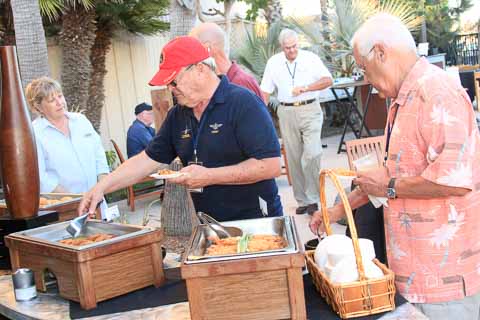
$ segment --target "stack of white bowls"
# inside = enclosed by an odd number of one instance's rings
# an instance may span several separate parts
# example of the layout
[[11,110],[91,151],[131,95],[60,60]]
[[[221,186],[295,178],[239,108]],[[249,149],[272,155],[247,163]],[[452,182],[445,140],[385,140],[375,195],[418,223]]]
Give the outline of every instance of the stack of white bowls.
[[[337,235],[328,236],[319,242],[314,255],[315,261],[318,266],[330,279],[333,283],[344,283],[357,281],[359,278],[353,246],[352,239],[344,235]],[[360,249],[366,277],[370,279],[380,278],[384,276],[382,271],[372,260],[376,257],[372,240],[359,238],[359,243]]]

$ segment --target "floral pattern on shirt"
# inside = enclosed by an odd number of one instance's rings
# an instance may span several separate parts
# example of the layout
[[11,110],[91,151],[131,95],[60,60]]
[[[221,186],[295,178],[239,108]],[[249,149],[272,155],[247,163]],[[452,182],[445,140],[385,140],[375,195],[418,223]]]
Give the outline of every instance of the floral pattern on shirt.
[[480,150],[479,145],[480,137],[471,103],[465,91],[442,70],[428,63],[423,57],[415,65],[403,83],[399,93],[389,112],[389,122],[393,122],[394,110],[398,109],[392,132],[387,163],[391,176],[398,177],[421,176],[425,179],[441,185],[465,188],[472,190],[463,197],[436,198],[427,200],[401,198],[389,201],[389,207],[385,209],[385,225],[388,259],[389,265],[396,274],[396,287],[412,303],[432,303],[459,299],[480,291],[480,180]]

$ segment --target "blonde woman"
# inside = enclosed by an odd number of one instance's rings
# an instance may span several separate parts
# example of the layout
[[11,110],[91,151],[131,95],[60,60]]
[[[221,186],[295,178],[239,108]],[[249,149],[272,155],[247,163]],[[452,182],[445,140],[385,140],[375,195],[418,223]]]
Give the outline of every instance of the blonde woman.
[[60,85],[56,80],[46,77],[33,80],[26,88],[26,97],[31,110],[39,116],[33,122],[33,126],[36,142],[38,158],[40,179],[40,188],[42,193],[56,192],[65,193],[84,193],[93,187],[101,177],[108,174],[109,170],[104,150],[99,136],[87,118],[82,114],[68,112],[66,102]]

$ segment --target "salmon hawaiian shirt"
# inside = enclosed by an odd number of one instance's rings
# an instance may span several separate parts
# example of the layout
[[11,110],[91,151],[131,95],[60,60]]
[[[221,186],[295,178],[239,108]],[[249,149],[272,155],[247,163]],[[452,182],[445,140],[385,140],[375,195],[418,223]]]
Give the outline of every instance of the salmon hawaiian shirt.
[[401,199],[389,200],[389,207],[385,209],[385,226],[389,267],[396,273],[396,285],[399,292],[412,303],[433,303],[461,299],[465,296],[470,296],[480,291],[480,136],[471,102],[464,89],[449,75],[439,68],[428,63],[425,58],[420,58],[404,81],[397,97],[390,108],[387,125],[393,122],[388,156],[386,164],[392,177],[406,177],[421,176],[425,179],[440,185],[466,188],[472,190],[462,197],[437,198],[429,200]]

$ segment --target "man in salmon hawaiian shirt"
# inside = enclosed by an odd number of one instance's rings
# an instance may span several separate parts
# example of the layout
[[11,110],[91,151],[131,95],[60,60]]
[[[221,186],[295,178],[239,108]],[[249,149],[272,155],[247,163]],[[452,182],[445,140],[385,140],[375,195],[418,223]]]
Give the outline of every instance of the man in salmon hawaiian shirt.
[[[365,78],[384,96],[392,99],[386,127],[386,156],[385,167],[370,171],[360,172],[354,182],[360,187],[349,195],[349,201],[354,209],[368,202],[367,194],[389,198],[388,205],[384,210],[386,241],[389,267],[395,272],[397,290],[409,301],[417,306],[431,319],[479,319],[480,295],[480,137],[471,103],[464,89],[439,68],[428,63],[426,59],[417,57],[414,40],[405,26],[396,18],[387,14],[378,14],[368,20],[356,33],[352,41],[356,63],[365,73]],[[334,221],[344,214],[343,204],[329,209],[330,219]],[[316,211],[310,224],[312,231],[322,227],[321,213]]]

